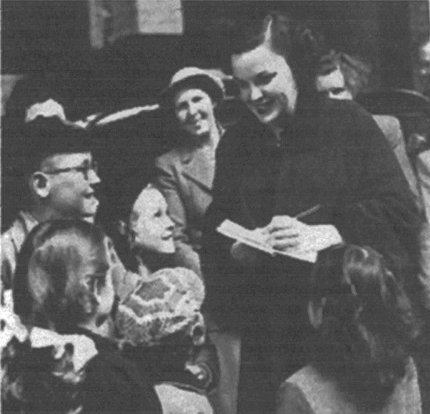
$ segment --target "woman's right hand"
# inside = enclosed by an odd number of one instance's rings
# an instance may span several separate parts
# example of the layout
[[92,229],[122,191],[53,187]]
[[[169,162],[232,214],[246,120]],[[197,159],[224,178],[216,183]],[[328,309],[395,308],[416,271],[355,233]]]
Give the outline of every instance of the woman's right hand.
[[287,216],[274,216],[270,224],[264,230],[268,235],[267,242],[273,249],[281,251],[295,250],[306,251],[319,251],[332,246],[339,244],[343,242],[342,238],[338,231],[334,226],[329,224],[319,225],[308,225],[293,217]]

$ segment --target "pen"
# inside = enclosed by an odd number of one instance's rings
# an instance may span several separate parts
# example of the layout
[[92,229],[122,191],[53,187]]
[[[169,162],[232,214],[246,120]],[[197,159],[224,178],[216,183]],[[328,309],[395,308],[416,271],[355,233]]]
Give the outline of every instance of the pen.
[[321,204],[318,204],[294,216],[294,218],[299,219],[307,216],[316,212],[321,208]]

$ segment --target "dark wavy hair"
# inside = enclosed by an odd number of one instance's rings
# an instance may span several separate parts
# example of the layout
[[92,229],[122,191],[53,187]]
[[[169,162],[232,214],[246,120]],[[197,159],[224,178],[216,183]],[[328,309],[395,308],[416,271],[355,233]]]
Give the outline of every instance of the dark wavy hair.
[[[108,269],[106,237],[102,231],[93,225],[83,221],[75,220],[55,220],[40,224],[32,230],[24,243],[17,260],[17,265],[13,285],[14,310],[27,325],[51,329],[61,333],[73,333],[79,323],[94,315],[98,305],[95,295],[84,281],[84,276],[90,277],[95,275],[83,275],[81,265],[89,261],[96,262],[97,269],[105,273]],[[89,280],[90,287],[93,280]]]
[[230,22],[230,30],[229,39],[230,43],[229,54],[231,55],[244,53],[254,49],[268,41],[273,51],[284,57],[288,64],[291,68],[298,86],[299,92],[309,91],[313,90],[314,80],[319,60],[321,56],[328,52],[323,36],[304,22],[294,19],[283,13],[277,11],[273,11],[264,16],[252,17],[239,22]]
[[343,390],[359,408],[369,410],[382,408],[387,399],[392,393],[397,383],[405,376],[409,355],[408,347],[413,339],[418,335],[420,325],[414,313],[409,299],[391,271],[387,267],[382,256],[370,247],[351,246],[330,249],[321,252],[311,278],[311,302],[322,307],[321,321],[317,329],[318,339],[314,345],[313,365],[323,373],[333,377]]

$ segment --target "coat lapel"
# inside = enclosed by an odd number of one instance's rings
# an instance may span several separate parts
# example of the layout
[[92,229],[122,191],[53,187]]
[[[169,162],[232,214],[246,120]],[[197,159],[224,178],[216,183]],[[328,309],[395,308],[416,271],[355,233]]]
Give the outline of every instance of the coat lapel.
[[182,173],[184,177],[193,182],[209,193],[212,193],[212,188],[214,176],[214,161],[210,159],[208,155],[207,156],[202,148],[198,148],[186,154],[183,154],[182,161],[183,167],[183,171]]

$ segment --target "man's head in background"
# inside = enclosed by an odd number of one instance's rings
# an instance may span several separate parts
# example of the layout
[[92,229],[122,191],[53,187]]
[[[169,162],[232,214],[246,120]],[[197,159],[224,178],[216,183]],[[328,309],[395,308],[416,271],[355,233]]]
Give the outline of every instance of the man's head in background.
[[[93,160],[91,150],[93,143],[88,131],[66,121],[61,115],[61,111],[57,114],[45,113],[44,109],[48,106],[45,102],[37,107],[28,109],[26,122],[20,135],[17,139],[22,162],[22,172],[29,191],[28,209],[38,221],[61,218],[77,218],[92,222],[96,213],[99,204],[93,187],[101,181],[97,173],[97,166]],[[55,102],[51,100],[50,107],[55,106]]]

